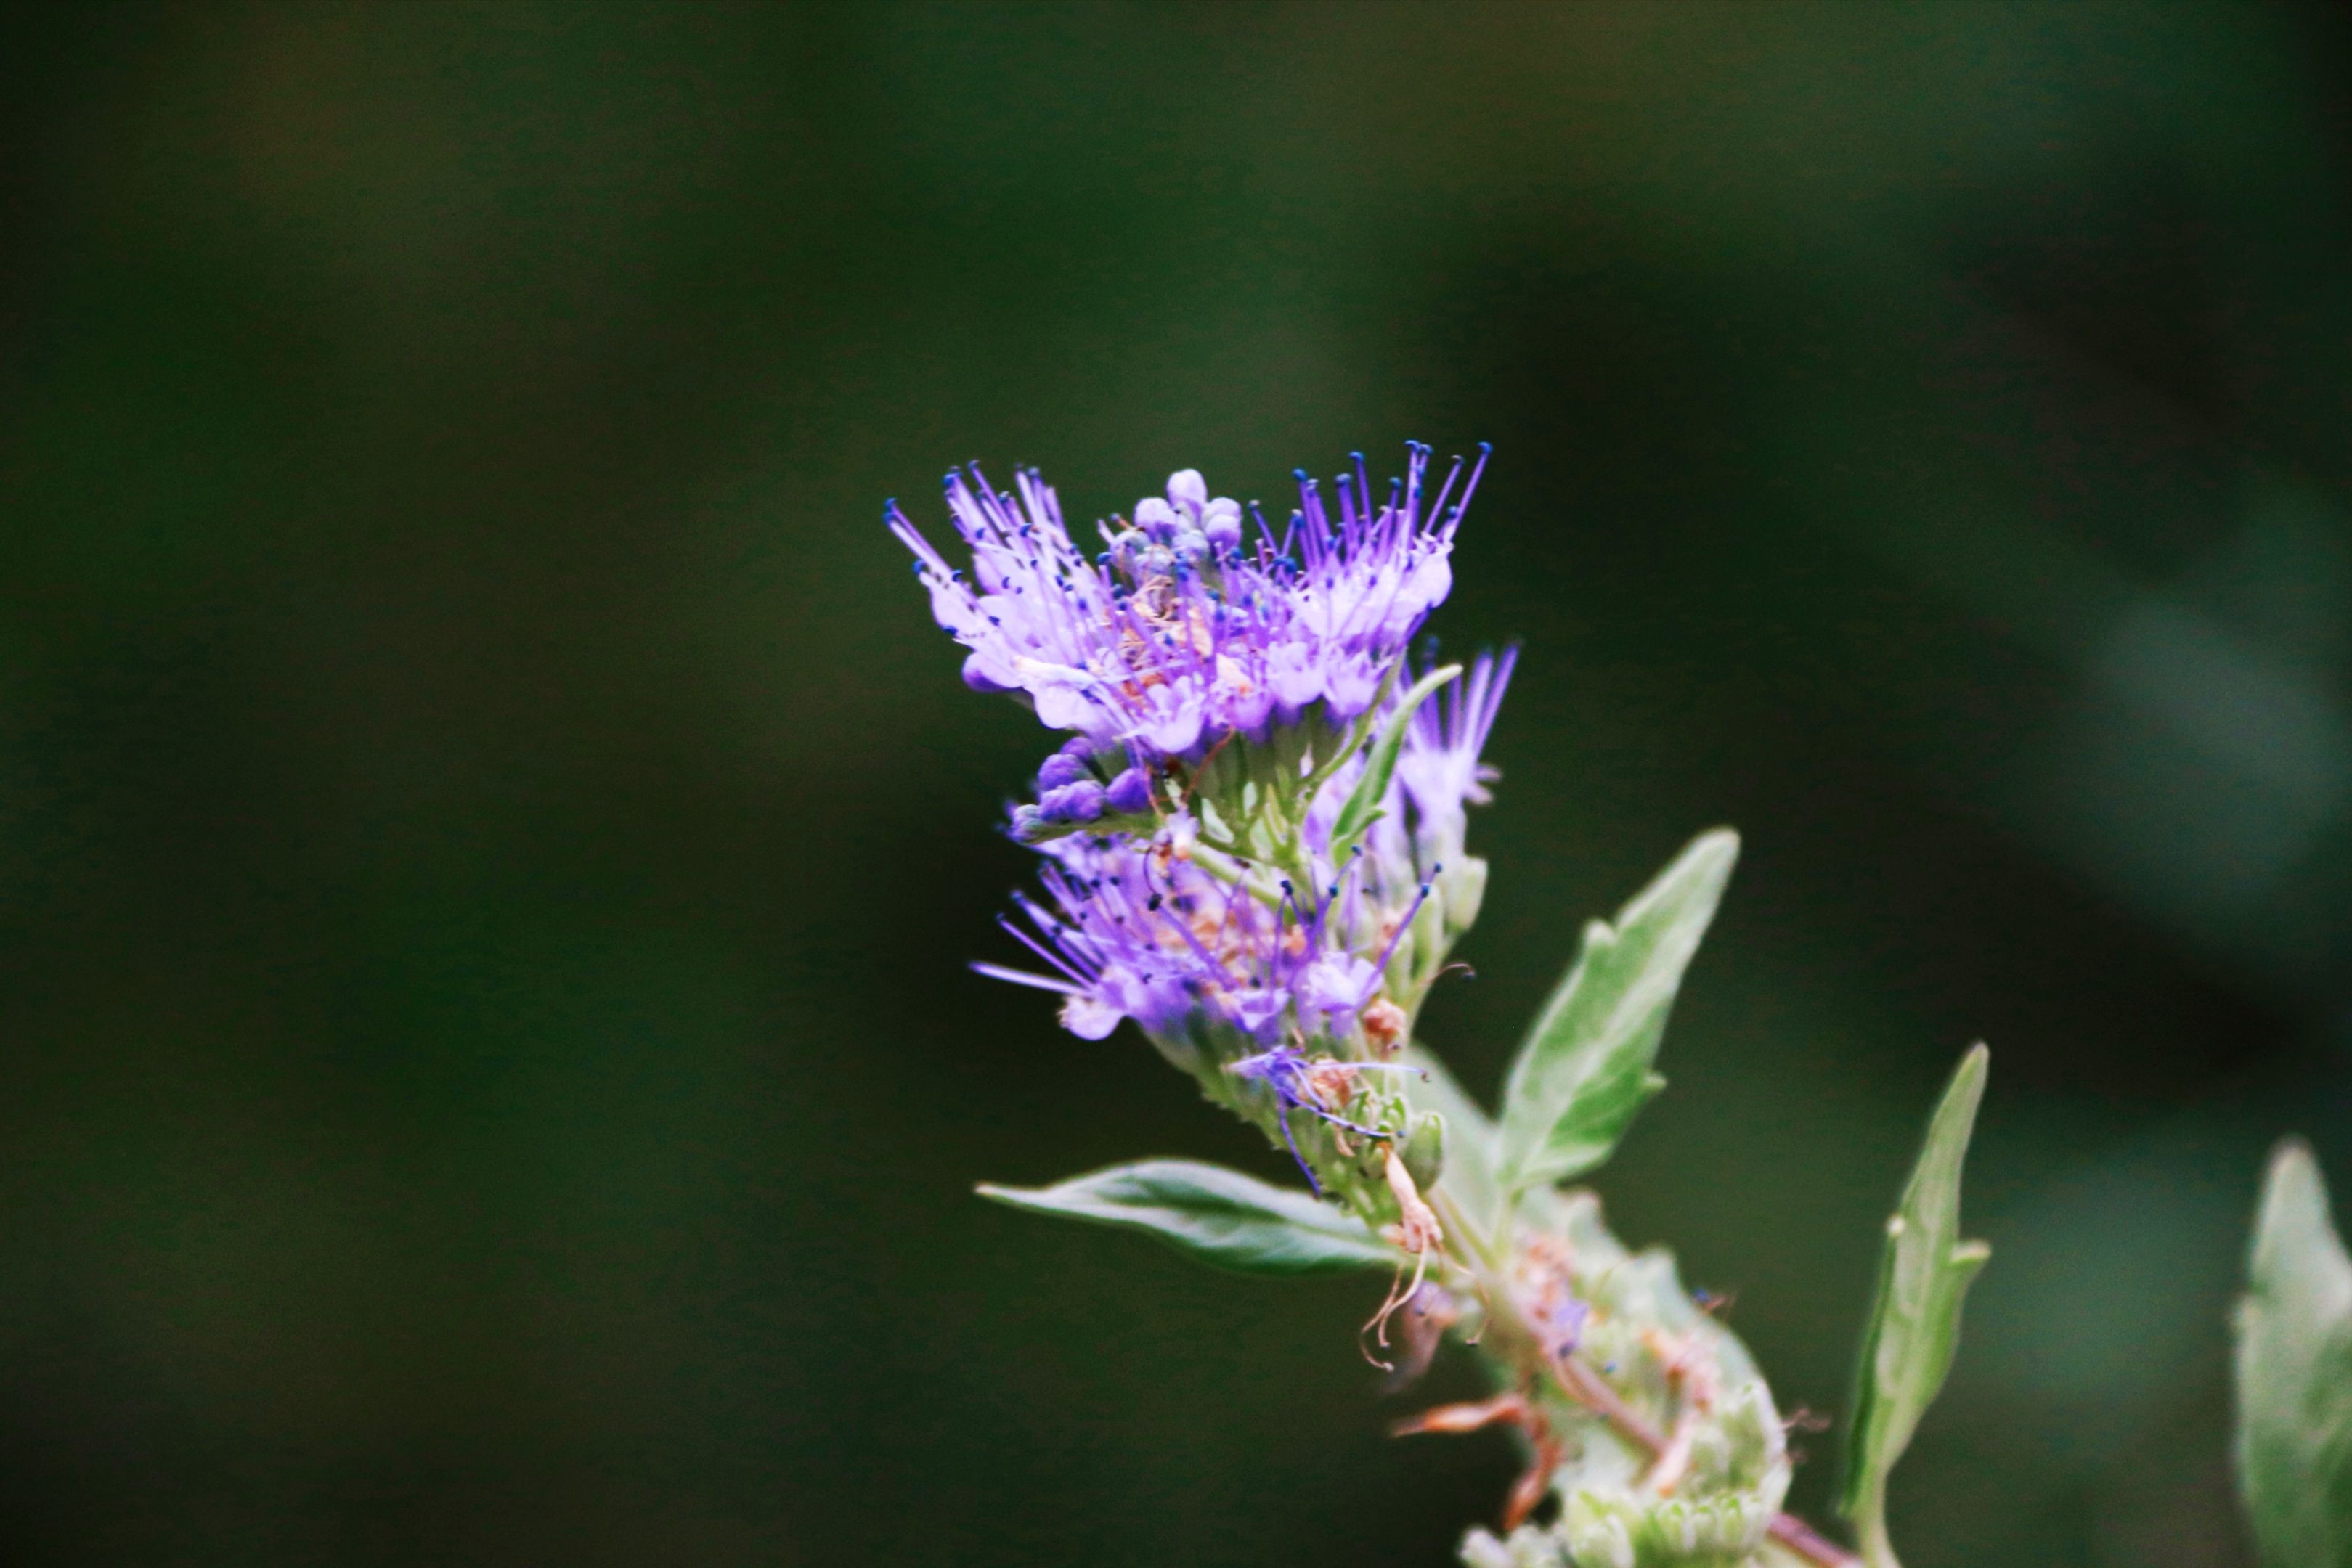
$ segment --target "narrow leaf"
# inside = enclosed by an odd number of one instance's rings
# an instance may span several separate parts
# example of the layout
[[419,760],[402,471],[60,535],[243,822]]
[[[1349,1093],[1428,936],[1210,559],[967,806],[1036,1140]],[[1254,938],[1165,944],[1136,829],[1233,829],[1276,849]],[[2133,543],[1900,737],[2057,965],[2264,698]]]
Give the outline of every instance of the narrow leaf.
[[1654,1069],[1665,1022],[1683,976],[1714,914],[1738,852],[1738,836],[1727,829],[1703,834],[1610,923],[1590,923],[1577,957],[1545,1005],[1514,1061],[1506,1084],[1501,1138],[1501,1181],[1511,1191],[1570,1178],[1605,1163],[1637,1111],[1664,1084]]
[[1400,1254],[1376,1239],[1360,1221],[1302,1191],[1282,1188],[1221,1166],[1185,1160],[1156,1159],[1109,1167],[1044,1188],[1025,1189],[982,1184],[980,1195],[1016,1208],[1149,1233],[1213,1266],[1246,1273],[1277,1275],[1394,1267]]
[[2327,1195],[2311,1152],[2298,1141],[2289,1140],[2274,1152],[2263,1194],[2250,1262],[2250,1288],[2236,1314],[2238,1419],[2236,1455],[2240,1483],[2263,1562],[2270,1568],[2344,1568],[2352,1563],[2352,1262],[2331,1223]]
[[1983,1243],[1959,1239],[1961,1172],[1988,1072],[1989,1051],[1979,1044],[1965,1056],[1932,1119],[1922,1150],[1895,1214],[1888,1221],[1878,1288],[1859,1359],[1840,1510],[1858,1526],[1864,1561],[1874,1568],[1894,1568],[1895,1562],[1884,1523],[1887,1478],[1944,1383],[1956,1352],[1964,1293],[1990,1255]]
[[1403,741],[1415,712],[1433,693],[1462,674],[1462,665],[1451,664],[1431,672],[1408,691],[1392,717],[1375,741],[1367,768],[1340,810],[1333,828],[1330,853],[1336,861],[1379,816],[1397,765]]

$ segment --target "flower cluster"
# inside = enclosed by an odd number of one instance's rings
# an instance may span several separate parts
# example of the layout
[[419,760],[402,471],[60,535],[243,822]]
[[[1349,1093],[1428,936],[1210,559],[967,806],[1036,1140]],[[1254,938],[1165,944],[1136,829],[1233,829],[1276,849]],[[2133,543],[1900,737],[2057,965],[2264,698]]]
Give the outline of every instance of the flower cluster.
[[[1309,801],[1297,832],[1301,878],[1213,847],[1195,815],[1174,810],[1143,833],[1071,834],[1043,844],[1045,900],[1019,898],[1023,921],[1005,925],[1047,967],[1043,975],[983,965],[982,973],[1063,993],[1065,1026],[1085,1038],[1101,1038],[1129,1017],[1166,1050],[1208,1051],[1220,1061],[1288,1040],[1325,1043],[1352,1060],[1387,1057],[1402,1040],[1411,1009],[1441,964],[1449,940],[1475,917],[1474,864],[1462,852],[1462,817],[1493,774],[1476,760],[1509,674],[1511,656],[1478,659],[1459,698],[1441,691],[1408,715],[1399,759],[1378,817],[1344,854],[1334,841],[1337,820],[1369,764],[1359,757],[1336,770]],[[1140,769],[1129,768],[1108,787],[1073,771],[1080,767],[1065,749],[1046,764],[1040,806],[1015,808],[1015,831],[1082,790],[1095,820],[1103,803],[1134,816],[1150,804]]]
[[1377,508],[1360,461],[1336,481],[1337,516],[1316,481],[1298,474],[1300,504],[1279,530],[1228,497],[1211,498],[1197,470],[1174,474],[1165,492],[1098,526],[1101,549],[1089,553],[1070,537],[1054,492],[1034,470],[1019,473],[1013,493],[992,491],[976,466],[946,476],[947,507],[972,559],[969,576],[941,555],[892,502],[885,519],[912,552],[939,623],[969,650],[963,678],[977,690],[1023,694],[1045,724],[1147,760],[1193,758],[1229,733],[1258,740],[1314,713],[1342,725],[1376,703],[1386,674],[1451,585],[1451,541],[1484,465],[1455,463],[1432,497],[1424,492],[1429,449],[1417,445]]
[[1099,525],[1104,548],[1089,561],[1073,543],[1052,490],[1032,471],[1008,494],[989,492],[975,469],[949,476],[948,505],[972,557],[969,574],[947,562],[894,507],[889,526],[914,552],[939,621],[968,648],[967,683],[1021,695],[1048,726],[1076,732],[1038,768],[1032,799],[1011,809],[1010,833],[1043,856],[1038,894],[1018,895],[1006,928],[1036,959],[1034,968],[976,964],[982,974],[1060,994],[1066,1028],[1097,1040],[1131,1019],[1162,1053],[1296,1154],[1311,1184],[1352,1159],[1370,1190],[1386,1177],[1378,1147],[1407,1142],[1409,1111],[1388,1075],[1453,942],[1475,916],[1485,867],[1464,849],[1465,815],[1495,777],[1479,758],[1510,675],[1514,655],[1481,656],[1469,671],[1416,668],[1405,647],[1450,586],[1450,546],[1480,467],[1460,462],[1426,495],[1427,448],[1414,445],[1385,503],[1375,507],[1360,463],[1335,482],[1336,513],[1302,475],[1299,507],[1279,532],[1184,470],[1124,518]]

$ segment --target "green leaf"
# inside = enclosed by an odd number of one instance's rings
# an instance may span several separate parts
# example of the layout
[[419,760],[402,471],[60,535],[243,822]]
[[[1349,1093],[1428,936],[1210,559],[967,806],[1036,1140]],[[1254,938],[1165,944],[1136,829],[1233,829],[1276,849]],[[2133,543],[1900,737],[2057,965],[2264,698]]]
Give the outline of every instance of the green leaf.
[[2325,1185],[2308,1148],[2290,1139],[2274,1153],[2263,1194],[2250,1262],[2250,1290],[2236,1312],[2238,1418],[2236,1457],[2242,1490],[2266,1568],[2342,1568],[2352,1563],[2352,1263],[2331,1223]]
[[1413,715],[1433,693],[1462,674],[1462,665],[1449,664],[1429,673],[1407,692],[1391,719],[1375,741],[1367,768],[1338,814],[1332,832],[1330,854],[1335,863],[1380,815]]
[[1149,1233],[1213,1266],[1251,1274],[1288,1275],[1356,1269],[1393,1269],[1400,1255],[1371,1234],[1360,1221],[1300,1190],[1280,1188],[1225,1167],[1185,1160],[1156,1159],[1113,1166],[1043,1188],[1026,1189],[983,1184],[980,1195],[1013,1207]]
[[1957,1348],[1963,1296],[1990,1255],[1984,1243],[1958,1239],[1962,1167],[1988,1071],[1989,1051],[1979,1043],[1965,1056],[1932,1119],[1922,1150],[1895,1214],[1888,1221],[1878,1288],[1859,1358],[1840,1511],[1857,1524],[1864,1561],[1874,1568],[1895,1568],[1884,1519],[1887,1478],[1944,1383]]
[[1586,927],[1580,953],[1539,1014],[1511,1068],[1505,1089],[1499,1177],[1510,1192],[1571,1178],[1605,1162],[1639,1109],[1664,1084],[1653,1070],[1667,1016],[1683,975],[1714,914],[1738,852],[1738,836],[1717,829],[1696,839],[1664,872],[1621,911],[1614,925],[1595,920]]

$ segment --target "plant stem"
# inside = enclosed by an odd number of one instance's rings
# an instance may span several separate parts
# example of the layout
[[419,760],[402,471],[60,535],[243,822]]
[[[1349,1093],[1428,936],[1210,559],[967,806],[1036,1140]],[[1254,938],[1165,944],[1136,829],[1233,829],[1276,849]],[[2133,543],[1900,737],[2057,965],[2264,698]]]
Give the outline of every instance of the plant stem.
[[1877,1484],[1864,1500],[1854,1517],[1862,1552],[1860,1561],[1872,1568],[1902,1568],[1893,1548],[1886,1526],[1884,1478],[1882,1473]]
[[1824,1568],[1857,1568],[1863,1560],[1822,1536],[1802,1520],[1790,1513],[1781,1512],[1776,1516],[1768,1527],[1768,1533],[1772,1539],[1797,1554]]

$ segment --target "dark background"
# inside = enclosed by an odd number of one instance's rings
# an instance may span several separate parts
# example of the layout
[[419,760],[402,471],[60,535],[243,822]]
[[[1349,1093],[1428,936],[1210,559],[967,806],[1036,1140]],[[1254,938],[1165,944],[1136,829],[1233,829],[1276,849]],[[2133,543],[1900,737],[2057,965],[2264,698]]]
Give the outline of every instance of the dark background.
[[[1350,1336],[1380,1283],[1229,1281],[1148,1246],[987,1208],[968,1189],[1166,1152],[1282,1168],[1127,1036],[1091,1045],[1055,1031],[1044,999],[966,974],[1025,857],[991,831],[1046,737],[1012,706],[970,695],[877,513],[891,494],[932,524],[950,462],[1039,463],[1081,518],[1129,505],[1185,465],[1245,498],[1412,438],[1497,451],[1436,625],[1455,649],[1516,636],[1527,653],[1492,749],[1507,779],[1474,836],[1496,866],[1486,917],[1428,1028],[1483,1092],[1574,938],[1701,827],[1737,823],[1748,854],[1667,1041],[1674,1084],[1599,1183],[1629,1239],[1671,1240],[1758,1350],[1787,1404],[1838,1408],[1886,1208],[1940,1080],[1973,1038],[1996,1052],[1968,1197],[1993,1249],[1953,1382],[1897,1481],[1896,1530],[1912,1567],[2242,1563],[2225,1466],[2225,1317],[2263,1150],[2296,1127],[2352,1187],[2352,31],[2329,11],[2228,5],[1802,5],[27,6],[0,23],[0,1556],[48,1563],[1438,1564],[1509,1479],[1503,1437],[1402,1443]],[[1813,1436],[1797,1498],[1820,1511],[1836,1439]]]

